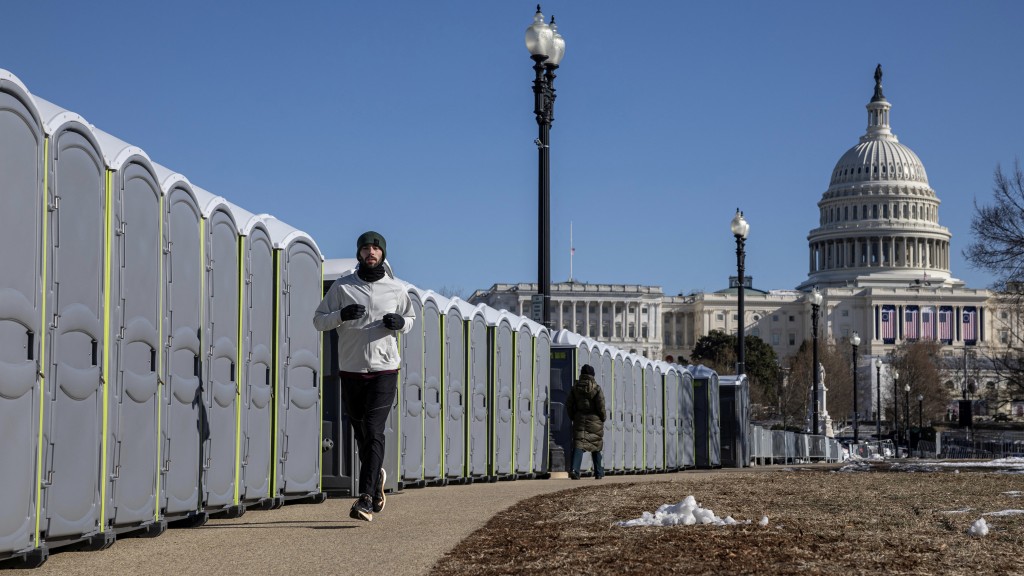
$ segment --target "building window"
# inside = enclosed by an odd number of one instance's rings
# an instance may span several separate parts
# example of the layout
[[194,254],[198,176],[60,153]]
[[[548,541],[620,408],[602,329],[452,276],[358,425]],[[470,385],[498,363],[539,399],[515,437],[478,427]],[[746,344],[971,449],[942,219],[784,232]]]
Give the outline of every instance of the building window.
[[615,338],[621,338],[622,336],[622,327],[621,322],[616,322],[615,325]]
[[610,327],[608,322],[605,322],[602,327],[602,337],[607,338],[611,337],[610,336]]
[[635,323],[631,322],[628,325],[628,338],[635,338],[635,332],[636,334],[635,327]]
[[760,338],[760,332],[758,328],[753,328],[750,333],[751,333],[752,336]]
[[772,345],[777,347],[780,343],[780,336],[777,332],[772,334]]
[[788,338],[788,342],[789,346],[794,346],[796,340],[795,333],[789,333]]
[[716,315],[718,321],[724,321],[724,313],[720,312]]
[[643,315],[647,315],[648,313],[648,309],[645,305],[643,308],[642,306],[641,313]]
[[1001,344],[1006,345],[1009,343],[1009,339],[1008,332],[1007,330],[1000,330],[999,333],[999,339]]
[[1006,320],[1009,318],[1009,315],[1007,311],[1002,311],[1000,315],[1001,319]]
[[845,309],[841,311],[841,316],[844,317],[848,317],[849,315],[849,311]]
[[648,325],[644,322],[641,326],[641,338],[646,339],[648,338]]
[[738,321],[738,314],[734,313],[732,316],[732,318],[734,321]]
[[795,316],[791,315],[790,315],[788,319],[790,323],[795,321]]
[[597,332],[597,327],[592,325],[590,328],[589,333],[590,338],[594,338],[598,337]]

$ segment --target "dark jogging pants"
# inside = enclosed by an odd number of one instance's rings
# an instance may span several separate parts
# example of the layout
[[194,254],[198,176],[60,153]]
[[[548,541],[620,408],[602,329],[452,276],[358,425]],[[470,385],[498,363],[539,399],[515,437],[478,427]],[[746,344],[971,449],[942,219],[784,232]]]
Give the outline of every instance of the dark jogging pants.
[[346,413],[350,421],[359,453],[360,467],[358,490],[360,494],[375,494],[384,457],[385,447],[385,431],[386,422],[397,393],[398,373],[389,373],[355,378],[342,375],[340,379],[342,398]]

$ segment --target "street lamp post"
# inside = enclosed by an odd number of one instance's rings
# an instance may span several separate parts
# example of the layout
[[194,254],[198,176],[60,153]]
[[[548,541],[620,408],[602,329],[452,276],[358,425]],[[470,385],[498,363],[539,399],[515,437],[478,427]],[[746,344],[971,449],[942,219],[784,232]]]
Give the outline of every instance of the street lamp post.
[[[881,394],[880,390],[881,386],[881,377],[880,373],[882,364],[882,360],[876,357],[874,361],[876,369],[876,437],[880,446],[881,440],[880,424],[881,412]],[[879,446],[879,450],[881,453],[881,449]]]
[[908,382],[904,387],[905,393],[905,402],[904,411],[905,419],[904,434],[907,445],[908,456],[911,450],[910,441],[910,413],[909,404],[910,396],[909,396],[911,388]]
[[851,339],[852,349],[853,392],[853,425],[854,433],[853,442],[857,444],[859,439],[858,416],[858,381],[857,366],[858,350],[861,340],[858,333],[854,331]]
[[819,431],[819,400],[820,378],[818,350],[818,319],[820,306],[823,298],[816,286],[809,297],[812,308],[812,317],[813,351],[812,355],[813,389],[813,413],[812,434],[818,435]]
[[898,382],[899,374],[897,370],[893,369],[892,373],[894,396],[894,404],[893,419],[894,429],[893,440],[895,444],[897,458],[899,454],[899,433],[898,390]]
[[539,192],[538,229],[538,294],[541,300],[541,321],[546,327],[551,328],[550,285],[550,172],[549,135],[552,122],[555,93],[553,86],[556,71],[565,52],[565,42],[557,30],[554,18],[547,24],[538,4],[533,24],[526,29],[525,42],[534,63],[535,79],[532,87],[536,98],[534,111],[539,128],[539,137],[535,141],[539,154],[538,188]]
[[738,320],[739,318],[737,337],[737,356],[736,375],[745,374],[745,358],[744,354],[745,340],[744,279],[744,251],[745,241],[749,231],[749,226],[742,213],[737,207],[736,213],[730,224],[731,231],[736,239],[737,270],[738,274]]

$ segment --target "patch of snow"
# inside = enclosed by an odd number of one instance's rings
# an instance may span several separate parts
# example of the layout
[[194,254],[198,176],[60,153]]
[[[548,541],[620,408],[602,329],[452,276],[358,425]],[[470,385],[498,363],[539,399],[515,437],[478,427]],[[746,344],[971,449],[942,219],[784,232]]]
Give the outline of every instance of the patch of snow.
[[969,535],[976,537],[983,537],[988,535],[989,528],[983,516],[973,523],[971,527],[967,531]]

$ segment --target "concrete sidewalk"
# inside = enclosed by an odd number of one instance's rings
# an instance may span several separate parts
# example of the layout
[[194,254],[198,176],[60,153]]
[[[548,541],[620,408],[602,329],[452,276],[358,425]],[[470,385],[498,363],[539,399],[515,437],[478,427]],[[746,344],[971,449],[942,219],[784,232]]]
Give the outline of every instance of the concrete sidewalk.
[[[347,574],[400,576],[425,574],[441,556],[503,509],[532,496],[595,484],[593,477],[574,481],[558,478],[546,480],[527,480],[405,490],[389,497],[385,510],[368,523],[348,518],[352,498],[329,499],[323,504],[296,504],[269,511],[251,510],[239,519],[213,519],[199,529],[170,529],[155,539],[124,537],[110,548],[99,552],[55,551],[41,568],[23,573],[37,575],[82,575],[142,573],[156,575],[192,576],[198,574]],[[600,482],[668,481],[677,474],[608,476]]]

